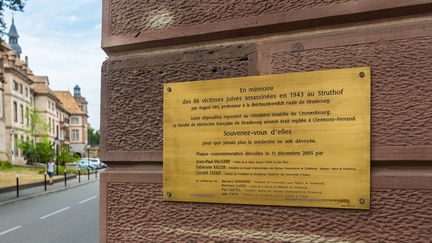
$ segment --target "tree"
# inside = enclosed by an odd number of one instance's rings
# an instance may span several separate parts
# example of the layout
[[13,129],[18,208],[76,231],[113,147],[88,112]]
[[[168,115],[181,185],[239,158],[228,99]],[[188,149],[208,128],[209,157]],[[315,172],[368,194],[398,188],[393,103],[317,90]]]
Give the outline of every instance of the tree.
[[92,145],[99,145],[100,135],[100,134],[99,130],[96,130],[90,127],[88,130],[88,143]]
[[65,163],[77,161],[79,158],[73,151],[72,152],[68,146],[64,146],[66,147],[61,147],[59,151],[59,159],[58,157],[59,162],[61,165],[65,165]]
[[[34,108],[30,108],[25,115],[26,119],[29,121],[27,126],[26,133],[33,139],[25,141],[19,141],[18,144],[23,153],[23,155],[27,162],[27,164],[34,164],[35,162],[46,163],[54,156],[54,152],[48,139],[48,132],[49,126],[46,122],[40,115],[38,111]],[[40,142],[36,143],[36,138],[39,138]]]
[[9,9],[13,11],[23,11],[25,4],[26,0],[0,0],[0,31],[3,35],[6,27],[6,25],[4,19],[4,11],[7,9]]

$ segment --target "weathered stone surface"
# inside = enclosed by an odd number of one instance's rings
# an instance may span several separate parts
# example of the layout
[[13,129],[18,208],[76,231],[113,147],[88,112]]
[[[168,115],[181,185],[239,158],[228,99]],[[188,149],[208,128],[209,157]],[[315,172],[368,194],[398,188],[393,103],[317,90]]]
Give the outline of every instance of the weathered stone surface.
[[333,5],[349,2],[354,2],[354,0],[298,0],[294,1],[278,0],[245,0],[241,1],[233,0],[194,0],[196,1],[184,0],[172,1],[166,0],[160,1],[148,0],[144,3],[140,0],[110,0],[109,22],[110,24],[109,34],[116,36],[135,35],[142,32],[161,29],[187,26],[218,22],[223,20],[244,18],[282,12],[287,12],[295,10]]
[[337,242],[345,241],[386,242],[429,242],[432,237],[432,203],[432,190],[384,189],[372,189],[372,207],[370,211],[330,209],[261,206],[192,203],[168,203],[162,201],[162,184],[122,183],[109,183],[107,189],[107,242],[138,242],[155,241],[159,242],[168,241],[206,242],[211,241],[248,242]]
[[105,64],[103,85],[108,85],[108,96],[105,101],[108,105],[108,111],[106,117],[101,118],[107,122],[104,151],[141,151],[162,150],[162,132],[163,122],[162,118],[163,102],[163,83],[223,78],[232,77],[249,76],[250,55],[255,51],[253,46],[238,45],[234,46],[216,48],[208,50],[199,50],[188,52],[180,52],[162,55],[154,55],[147,57],[141,57],[129,59],[111,59]]
[[372,70],[372,103],[371,130],[372,134],[371,141],[373,145],[399,146],[414,145],[432,145],[432,87],[432,80],[430,75],[432,71],[432,37],[422,37],[409,39],[373,42],[365,44],[358,44],[307,50],[296,52],[289,50],[276,52],[271,55],[271,69],[273,73],[280,73],[354,67],[370,66]]

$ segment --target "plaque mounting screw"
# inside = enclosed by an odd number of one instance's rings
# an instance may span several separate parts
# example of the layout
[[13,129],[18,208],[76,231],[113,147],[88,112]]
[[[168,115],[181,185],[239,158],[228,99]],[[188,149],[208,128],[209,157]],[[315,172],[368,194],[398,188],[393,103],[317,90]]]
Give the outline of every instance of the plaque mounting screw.
[[360,78],[364,78],[365,77],[365,73],[364,72],[360,72],[359,75]]
[[360,198],[359,200],[360,204],[364,204],[365,203],[365,199],[364,198]]
[[167,90],[169,92],[173,91],[172,90],[171,87],[168,87]]
[[166,195],[169,197],[171,197],[171,192],[166,192]]

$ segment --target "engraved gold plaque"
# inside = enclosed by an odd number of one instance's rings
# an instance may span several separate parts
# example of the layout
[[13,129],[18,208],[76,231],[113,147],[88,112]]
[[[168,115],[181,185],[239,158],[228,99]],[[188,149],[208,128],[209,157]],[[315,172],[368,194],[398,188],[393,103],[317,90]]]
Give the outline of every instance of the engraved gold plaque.
[[356,68],[225,79],[164,84],[163,161],[163,198],[167,201],[177,201],[292,206],[370,209],[370,67]]

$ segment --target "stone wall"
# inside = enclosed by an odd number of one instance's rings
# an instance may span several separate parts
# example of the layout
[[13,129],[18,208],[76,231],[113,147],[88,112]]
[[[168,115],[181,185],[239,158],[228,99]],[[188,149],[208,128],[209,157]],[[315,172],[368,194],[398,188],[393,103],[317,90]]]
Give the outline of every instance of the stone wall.
[[[298,242],[349,241],[426,242],[432,238],[432,203],[432,104],[432,1],[421,0],[389,1],[362,0],[242,1],[168,1],[104,0],[103,29],[102,46],[109,56],[102,67],[101,158],[111,166],[101,177],[101,242],[178,241],[226,241],[241,242],[285,241]],[[169,82],[177,82],[301,71],[356,67],[370,66],[372,70],[372,106],[371,123],[372,168],[371,211],[190,203],[162,202],[162,84]]]

